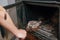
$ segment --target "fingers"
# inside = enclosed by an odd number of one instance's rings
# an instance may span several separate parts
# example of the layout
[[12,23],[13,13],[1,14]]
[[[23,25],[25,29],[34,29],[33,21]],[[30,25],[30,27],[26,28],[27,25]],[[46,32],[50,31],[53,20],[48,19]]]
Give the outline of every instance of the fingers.
[[20,38],[25,39],[27,35],[27,32],[25,31],[26,30],[20,29],[18,33],[16,35],[17,38]]
[[23,38],[21,39],[25,39],[27,35],[27,32],[24,30],[22,29],[18,30],[22,33],[21,37]]
[[27,32],[25,30],[21,29],[18,30],[21,31],[21,32],[26,34]]

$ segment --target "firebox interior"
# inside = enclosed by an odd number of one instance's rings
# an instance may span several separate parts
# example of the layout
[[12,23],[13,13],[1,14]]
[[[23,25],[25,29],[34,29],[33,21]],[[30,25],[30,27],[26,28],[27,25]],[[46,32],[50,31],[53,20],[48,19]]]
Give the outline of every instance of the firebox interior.
[[[25,9],[26,21],[27,23],[32,20],[39,20],[39,18],[45,18],[42,20],[47,21],[50,23],[51,23],[51,19],[52,19],[54,15],[55,17],[55,18],[59,23],[59,8],[58,7],[54,7],[50,6],[52,7],[47,6],[35,5],[29,4],[25,4]],[[57,31],[56,29],[58,35],[58,28],[59,26],[56,27]]]
[[56,7],[52,7],[44,6],[36,5],[32,5],[26,4],[25,7],[25,13],[27,22],[33,20],[37,20],[42,17],[45,19],[49,19],[53,17],[51,16],[53,16],[57,13],[58,14],[59,13],[59,9]]

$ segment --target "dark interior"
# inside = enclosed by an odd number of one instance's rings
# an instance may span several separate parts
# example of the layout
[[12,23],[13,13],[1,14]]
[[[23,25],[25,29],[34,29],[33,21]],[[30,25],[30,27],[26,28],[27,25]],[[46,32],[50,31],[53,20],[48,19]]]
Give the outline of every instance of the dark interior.
[[25,5],[26,9],[25,7],[26,12],[25,10],[26,14],[26,18],[27,22],[31,20],[38,20],[38,18],[42,17],[46,19],[50,19],[56,12],[58,12],[59,9],[56,7],[51,7],[43,6],[31,5],[27,5],[29,4]]

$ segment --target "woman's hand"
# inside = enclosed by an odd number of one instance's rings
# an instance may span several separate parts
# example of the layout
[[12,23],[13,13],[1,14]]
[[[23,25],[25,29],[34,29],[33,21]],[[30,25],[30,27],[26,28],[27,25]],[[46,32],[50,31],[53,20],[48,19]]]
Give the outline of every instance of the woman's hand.
[[[15,36],[18,38],[20,38],[25,39],[27,35],[27,32],[25,30],[21,29],[19,29],[19,30]],[[20,36],[19,37],[19,35],[20,35]]]
[[26,37],[27,33],[25,30],[21,29],[20,30],[18,29],[17,28],[14,24],[11,18],[4,8],[0,6],[0,25],[2,25],[2,27],[3,27],[12,33],[18,38],[20,38],[24,39]]

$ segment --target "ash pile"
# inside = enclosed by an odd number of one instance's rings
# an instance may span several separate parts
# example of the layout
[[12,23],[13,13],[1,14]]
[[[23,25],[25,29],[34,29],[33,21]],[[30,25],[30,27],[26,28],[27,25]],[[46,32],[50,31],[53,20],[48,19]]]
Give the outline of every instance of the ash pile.
[[28,22],[26,30],[29,31],[35,36],[41,39],[42,40],[58,40],[58,35],[59,29],[58,31],[59,25],[59,14],[57,13],[55,14],[48,19],[46,21],[46,19],[42,17],[38,18],[38,20],[33,20]]
[[29,31],[33,34],[37,36],[39,38],[43,40],[58,40],[57,37],[57,35],[55,30],[52,25],[48,24],[45,24],[40,21],[29,21],[27,28],[27,31]]

